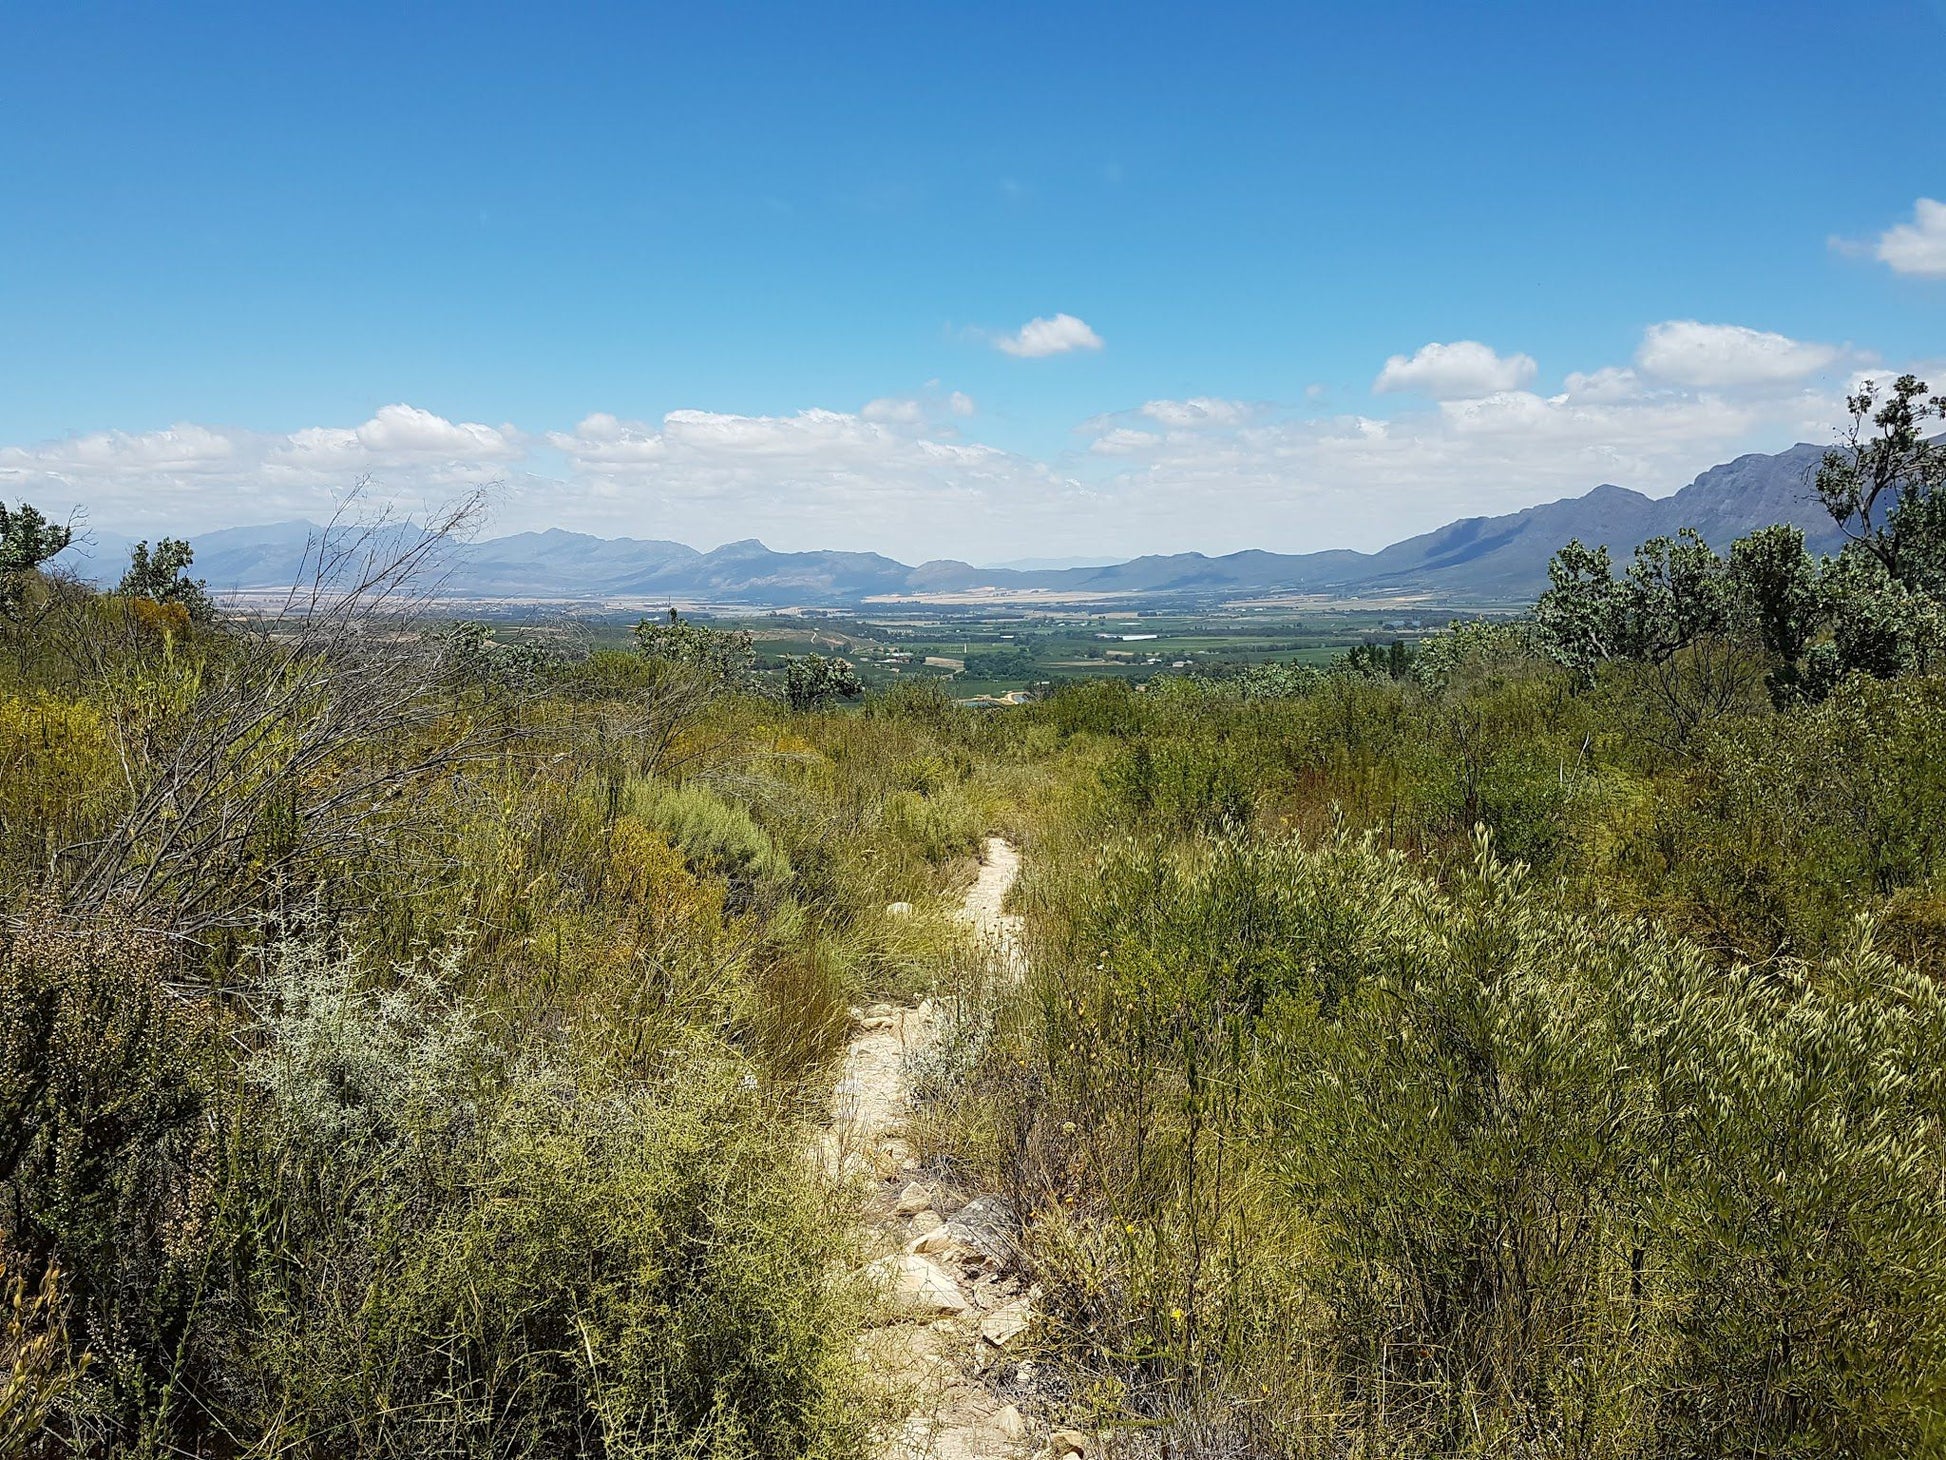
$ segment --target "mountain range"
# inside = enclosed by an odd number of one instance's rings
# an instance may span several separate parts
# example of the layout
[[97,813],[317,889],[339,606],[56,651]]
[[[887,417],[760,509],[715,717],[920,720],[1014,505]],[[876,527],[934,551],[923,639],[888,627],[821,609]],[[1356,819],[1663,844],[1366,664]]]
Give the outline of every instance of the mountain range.
[[[1446,604],[1527,602],[1545,587],[1550,555],[1571,538],[1609,546],[1619,560],[1646,538],[1694,526],[1719,550],[1747,531],[1776,522],[1797,523],[1814,552],[1835,551],[1841,539],[1810,487],[1823,449],[1803,443],[1777,454],[1749,454],[1708,470],[1676,494],[1658,499],[1614,484],[1503,516],[1467,518],[1371,553],[1337,549],[1301,554],[1245,551],[1214,557],[1195,552],[1145,556],[1109,565],[977,567],[948,559],[909,566],[875,553],[838,551],[776,552],[751,539],[703,551],[672,541],[604,538],[557,529],[521,533],[464,545],[453,555],[441,591],[454,598],[583,602],[656,600],[760,606],[856,605],[872,600],[983,595],[1221,598],[1288,592],[1354,597],[1426,596]],[[306,521],[216,530],[193,537],[195,571],[215,593],[286,587],[296,579],[317,528]],[[82,575],[106,582],[118,577],[131,543],[116,533],[95,530],[86,549],[71,549],[61,560]]]

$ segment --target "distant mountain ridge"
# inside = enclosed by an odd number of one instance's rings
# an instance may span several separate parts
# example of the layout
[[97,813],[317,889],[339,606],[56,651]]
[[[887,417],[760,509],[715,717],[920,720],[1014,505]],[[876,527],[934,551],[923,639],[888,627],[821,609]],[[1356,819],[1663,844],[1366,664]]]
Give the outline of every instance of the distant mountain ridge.
[[[1548,558],[1570,538],[1609,546],[1619,560],[1644,539],[1691,525],[1722,550],[1737,536],[1778,521],[1801,526],[1814,553],[1835,551],[1843,539],[1815,499],[1811,483],[1824,448],[1801,443],[1779,454],[1748,454],[1706,471],[1679,492],[1659,500],[1613,484],[1506,515],[1463,519],[1368,554],[1341,548],[1297,555],[1250,550],[1214,557],[1195,552],[1145,556],[1104,566],[981,568],[950,559],[910,566],[869,551],[775,552],[751,538],[705,552],[673,541],[597,537],[556,528],[466,544],[454,554],[441,590],[452,598],[584,601],[656,599],[746,605],[855,605],[874,599],[1036,591],[1063,595],[1213,598],[1284,592],[1362,596],[1425,595],[1453,602],[1508,603],[1529,600],[1545,588]],[[291,522],[215,531],[194,536],[195,570],[215,592],[285,587],[297,579],[316,526]],[[88,557],[72,550],[62,558],[84,576],[112,583],[127,560],[129,539],[97,530]]]

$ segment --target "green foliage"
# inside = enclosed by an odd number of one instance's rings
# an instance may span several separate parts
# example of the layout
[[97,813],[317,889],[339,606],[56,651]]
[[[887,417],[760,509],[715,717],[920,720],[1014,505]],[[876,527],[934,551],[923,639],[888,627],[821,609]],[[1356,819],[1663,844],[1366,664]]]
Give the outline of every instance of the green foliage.
[[491,626],[471,621],[453,624],[440,635],[440,654],[449,673],[462,684],[480,684],[492,687],[526,689],[561,674],[565,667],[564,655],[550,645],[536,641],[508,645],[496,641]]
[[[675,1455],[798,1456],[847,1444],[846,1340],[851,1300],[831,1274],[833,1232],[734,1062],[701,1046],[675,1052],[653,1082],[618,1084],[559,1050],[503,1051],[485,1037],[479,1012],[442,990],[448,979],[406,971],[391,989],[371,989],[357,972],[291,947],[281,952],[267,1045],[245,1072],[256,1095],[249,1133],[238,1132],[217,1238],[242,1286],[225,1298],[242,1309],[241,1339],[207,1355],[238,1421],[290,1443],[370,1454]],[[335,1286],[315,1282],[318,1268],[344,1275]]]
[[631,777],[623,796],[623,807],[663,833],[695,870],[719,875],[743,887],[786,879],[791,875],[790,863],[744,808],[724,799],[700,781],[673,785]]
[[1108,736],[1126,735],[1134,731],[1140,720],[1140,710],[1133,691],[1126,681],[1118,678],[1064,680],[1034,711],[1034,717],[1052,724],[1061,736],[1070,736],[1080,733]]
[[123,596],[145,599],[154,603],[179,605],[194,623],[207,624],[215,618],[216,611],[204,581],[189,578],[187,570],[193,562],[193,550],[186,540],[163,537],[152,552],[147,541],[138,542],[131,551],[131,561],[116,591]]
[[948,690],[935,679],[902,679],[868,697],[864,707],[865,714],[870,717],[907,721],[937,731],[946,731],[958,711]]
[[1402,641],[1396,640],[1389,645],[1363,644],[1352,646],[1333,666],[1334,671],[1375,678],[1404,679],[1412,675],[1413,650]]
[[1590,677],[1598,665],[1620,659],[1663,664],[1707,635],[1723,633],[1729,624],[1730,600],[1726,565],[1692,529],[1684,529],[1677,538],[1657,537],[1639,546],[1624,577],[1615,579],[1606,547],[1590,550],[1575,540],[1562,549],[1549,564],[1551,586],[1534,607],[1534,623],[1545,650],[1573,672]]
[[1927,396],[1927,385],[1909,374],[1899,377],[1882,400],[1874,383],[1868,380],[1846,401],[1853,420],[1842,446],[1826,453],[1814,483],[1820,500],[1853,543],[1876,562],[1898,584],[1937,595],[1946,589],[1946,502],[1939,497],[1946,484],[1946,449],[1926,434],[1928,418],[1946,419],[1946,396]]
[[1946,1002],[1930,982],[1856,942],[1830,962],[1720,972],[1700,950],[1627,918],[1574,912],[1485,851],[1445,889],[1371,844],[1229,841],[1121,846],[1035,887],[1052,935],[1041,940],[1029,1065],[987,1064],[1019,1134],[1002,1159],[1018,1190],[1059,1193],[1062,1214],[1040,1250],[1067,1357],[1115,1406],[1176,1424],[1184,1391],[1270,1406],[1271,1432],[1300,1433],[1332,1414],[1318,1452],[1649,1454],[1917,1453],[1937,1433],[1936,1388],[1946,1356],[1946,1260],[1937,1155],[1946,1126]]
[[664,620],[643,620],[633,629],[639,653],[651,661],[674,665],[695,674],[712,687],[735,690],[747,687],[755,666],[755,654],[751,637],[747,632],[712,628],[681,617],[673,607]]
[[38,509],[25,502],[10,510],[0,501],[0,614],[11,616],[17,612],[22,602],[23,587],[22,579],[69,546],[72,540],[72,527],[50,523]]
[[1155,743],[1144,737],[1118,752],[1101,769],[1101,783],[1110,801],[1111,815],[1131,823],[1176,833],[1248,824],[1255,798],[1246,770],[1219,748],[1171,738]]
[[1037,670],[1037,661],[1032,651],[1020,648],[1008,648],[968,654],[964,661],[966,674],[971,678],[994,680],[1025,680],[1034,676]]
[[1412,659],[1411,674],[1420,687],[1431,692],[1463,690],[1481,682],[1528,674],[1544,653],[1533,618],[1527,615],[1519,618],[1494,618],[1452,622],[1445,631],[1421,641]]
[[211,1096],[211,1052],[206,1032],[168,990],[162,977],[168,950],[156,935],[118,920],[76,926],[41,899],[8,931],[0,957],[0,1228],[7,1246],[35,1270],[62,1269],[80,1309],[81,1329],[97,1358],[86,1405],[124,1414],[167,1385],[169,1352],[184,1331],[182,1307],[193,1287],[203,1115]]
[[800,713],[824,709],[837,700],[855,698],[863,693],[863,687],[853,667],[843,660],[811,653],[801,656],[789,656],[784,661],[784,685],[786,702],[792,710]]

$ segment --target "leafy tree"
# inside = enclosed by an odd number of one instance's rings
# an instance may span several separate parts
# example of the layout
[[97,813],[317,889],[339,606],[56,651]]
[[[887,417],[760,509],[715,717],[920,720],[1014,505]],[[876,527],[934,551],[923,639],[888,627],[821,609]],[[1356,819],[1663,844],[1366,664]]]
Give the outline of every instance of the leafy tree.
[[1586,677],[1601,663],[1623,659],[1662,665],[1703,637],[1723,630],[1729,598],[1726,566],[1694,529],[1684,528],[1676,538],[1656,537],[1639,546],[1624,577],[1616,579],[1607,548],[1588,549],[1577,540],[1566,545],[1549,564],[1551,586],[1536,605],[1534,620],[1546,652],[1567,667]]
[[1551,558],[1548,569],[1551,587],[1538,599],[1532,616],[1543,652],[1579,676],[1590,677],[1598,665],[1617,656],[1614,628],[1617,616],[1617,590],[1609,551],[1606,545],[1592,549],[1573,538]]
[[452,625],[443,635],[440,646],[446,666],[458,680],[500,686],[530,686],[561,668],[564,657],[552,646],[539,643],[503,644],[495,641],[493,628],[474,620]]
[[1820,500],[1849,539],[1876,560],[1896,582],[1938,594],[1946,585],[1946,503],[1940,492],[1946,485],[1946,446],[1925,434],[1928,418],[1946,419],[1946,396],[1927,394],[1928,386],[1911,374],[1901,376],[1882,400],[1873,381],[1866,381],[1847,401],[1852,420],[1839,448],[1827,451],[1814,482]]
[[683,618],[673,606],[665,619],[643,619],[634,630],[639,652],[649,660],[678,665],[694,672],[716,687],[735,689],[747,686],[756,658],[749,632],[711,628]]
[[1219,685],[1246,700],[1271,700],[1292,698],[1316,689],[1325,675],[1316,665],[1267,661],[1246,665],[1235,673],[1202,682]]
[[1650,539],[1639,547],[1620,587],[1618,635],[1626,656],[1655,664],[1664,663],[1705,636],[1723,629],[1727,604],[1725,565],[1694,529],[1683,528],[1674,539],[1663,536]]
[[1395,640],[1391,645],[1361,644],[1353,646],[1332,666],[1341,672],[1376,679],[1402,679],[1410,676],[1413,651],[1402,641]]
[[1770,654],[1792,662],[1801,658],[1817,629],[1823,602],[1816,563],[1805,549],[1802,529],[1786,524],[1778,524],[1753,532],[1733,543],[1728,564],[1728,589],[1737,615]]
[[1726,578],[1732,616],[1738,628],[1756,639],[1775,662],[1767,681],[1773,702],[1781,706],[1816,688],[1817,675],[1807,676],[1806,655],[1824,617],[1828,596],[1821,584],[1818,566],[1805,549],[1802,529],[1782,523],[1758,530],[1732,543]]
[[22,596],[23,578],[70,545],[73,536],[71,526],[51,523],[38,509],[24,502],[11,511],[0,501],[0,613],[11,617],[18,609]]
[[158,603],[179,604],[187,611],[192,622],[207,623],[215,619],[215,608],[207,592],[206,582],[189,578],[187,571],[193,561],[193,550],[186,540],[160,538],[152,552],[147,541],[138,542],[132,550],[130,564],[119,585],[118,592],[124,596],[139,597]]
[[787,701],[794,711],[808,711],[823,708],[835,700],[853,698],[862,693],[863,686],[852,666],[844,660],[812,654],[785,658],[785,693]]
[[1946,643],[1946,620],[1939,598],[1894,576],[1875,554],[1848,551],[1829,565],[1820,581],[1833,638],[1814,655],[1815,677],[1822,683],[1855,671],[1886,680],[1910,672],[1923,672],[1936,663]]

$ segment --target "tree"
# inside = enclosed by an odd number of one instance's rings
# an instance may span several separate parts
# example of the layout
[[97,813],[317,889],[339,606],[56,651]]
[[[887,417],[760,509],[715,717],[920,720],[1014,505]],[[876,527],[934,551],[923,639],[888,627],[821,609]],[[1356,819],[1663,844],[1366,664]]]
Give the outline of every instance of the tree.
[[785,690],[787,702],[794,711],[809,711],[819,709],[840,698],[852,698],[862,693],[863,686],[852,666],[844,660],[836,658],[827,659],[815,653],[785,658]]
[[1618,647],[1614,641],[1617,589],[1607,546],[1590,549],[1574,538],[1551,558],[1548,569],[1551,586],[1538,599],[1533,614],[1536,632],[1545,653],[1578,675],[1588,678],[1599,664],[1617,657]]
[[192,622],[209,623],[215,618],[215,607],[208,594],[205,581],[191,579],[186,571],[193,561],[193,550],[187,541],[165,537],[160,539],[152,552],[147,541],[138,542],[132,550],[130,564],[119,585],[118,592],[125,596],[143,598],[157,603],[178,604],[187,612]]
[[1871,555],[1898,583],[1937,594],[1946,586],[1946,475],[1946,447],[1925,435],[1928,418],[1946,419],[1946,396],[1927,396],[1927,385],[1909,373],[1900,377],[1882,402],[1874,383],[1868,380],[1846,401],[1852,418],[1839,447],[1826,452],[1814,482],[1819,499],[1852,543]]
[[1779,523],[1747,535],[1732,544],[1727,571],[1729,614],[1738,630],[1755,638],[1774,662],[1766,681],[1774,704],[1781,706],[1816,688],[1807,678],[1806,655],[1824,617],[1827,595],[1821,586],[1818,567],[1805,548],[1802,529]]
[[737,690],[747,685],[756,657],[749,632],[711,628],[683,619],[673,606],[665,619],[643,619],[634,630],[639,652],[649,660],[677,665],[694,672],[714,687]]
[[1551,586],[1536,604],[1534,623],[1547,653],[1568,668],[1586,677],[1602,662],[1625,659],[1661,665],[1704,637],[1724,630],[1728,600],[1727,567],[1694,529],[1685,528],[1674,538],[1656,537],[1639,546],[1624,577],[1616,580],[1607,548],[1588,549],[1576,539],[1565,546],[1549,564]]
[[480,683],[492,688],[528,688],[559,671],[566,659],[555,647],[539,642],[508,644],[497,642],[492,627],[477,621],[464,621],[451,625],[437,637],[443,663],[458,683]]
[[52,524],[37,508],[24,502],[11,511],[0,501],[0,614],[11,617],[17,612],[23,595],[24,578],[70,545],[73,535],[72,526]]

